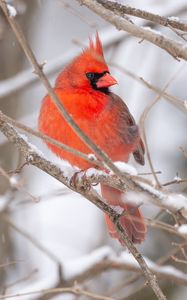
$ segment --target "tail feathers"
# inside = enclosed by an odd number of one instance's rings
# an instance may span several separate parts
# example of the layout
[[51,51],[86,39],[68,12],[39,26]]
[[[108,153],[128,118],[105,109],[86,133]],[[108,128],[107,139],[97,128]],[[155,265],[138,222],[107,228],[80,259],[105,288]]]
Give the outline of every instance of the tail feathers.
[[[123,210],[124,208],[123,214],[120,218],[120,223],[123,228],[124,228],[128,235],[128,236],[133,243],[139,244],[143,242],[145,238],[145,236],[147,229],[144,220],[144,218],[139,208],[131,204],[125,204],[120,200],[122,193],[111,188],[104,186],[106,187],[102,187],[102,192],[103,196],[107,201],[108,203],[113,205],[114,206],[120,206]],[[124,245],[124,243],[121,239],[115,227],[115,226],[110,219],[108,215],[105,215],[105,218],[109,233],[111,237],[119,240],[122,245]],[[117,193],[118,195],[118,199],[115,198],[115,205],[114,202],[114,197],[111,204],[110,201],[111,197],[115,195],[115,197]],[[107,196],[110,189],[110,195],[109,199],[106,198],[106,194]],[[113,190],[114,190],[114,194],[113,195]],[[119,192],[120,194],[120,199],[119,196]],[[107,193],[106,191],[107,188]]]

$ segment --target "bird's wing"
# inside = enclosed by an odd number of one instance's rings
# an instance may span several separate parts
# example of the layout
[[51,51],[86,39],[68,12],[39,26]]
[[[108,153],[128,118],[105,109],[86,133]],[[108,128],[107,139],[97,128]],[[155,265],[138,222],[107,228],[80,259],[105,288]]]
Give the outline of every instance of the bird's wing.
[[[117,102],[119,103],[120,102],[122,114],[123,118],[125,118],[126,122],[126,125],[130,127],[128,127],[129,136],[133,137],[137,136],[137,134],[139,135],[138,127],[126,104],[124,102],[120,97],[113,93],[109,93],[111,94],[109,95],[114,103]],[[134,158],[139,164],[144,165],[145,162],[144,159],[145,150],[143,142],[141,138],[136,149],[133,153]]]

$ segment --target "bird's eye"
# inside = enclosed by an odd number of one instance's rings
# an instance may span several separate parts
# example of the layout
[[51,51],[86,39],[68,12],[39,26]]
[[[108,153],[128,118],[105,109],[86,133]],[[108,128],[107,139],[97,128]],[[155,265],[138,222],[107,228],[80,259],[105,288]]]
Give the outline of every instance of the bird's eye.
[[90,73],[86,73],[87,78],[91,81],[94,80],[95,74],[96,73],[88,72]]

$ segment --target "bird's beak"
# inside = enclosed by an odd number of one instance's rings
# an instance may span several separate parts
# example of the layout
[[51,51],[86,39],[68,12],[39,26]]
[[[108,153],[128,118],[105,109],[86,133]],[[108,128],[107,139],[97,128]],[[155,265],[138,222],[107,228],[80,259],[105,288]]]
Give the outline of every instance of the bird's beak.
[[116,79],[112,77],[109,73],[104,74],[99,80],[98,80],[96,84],[97,86],[97,88],[106,88],[111,86],[117,84],[117,83]]

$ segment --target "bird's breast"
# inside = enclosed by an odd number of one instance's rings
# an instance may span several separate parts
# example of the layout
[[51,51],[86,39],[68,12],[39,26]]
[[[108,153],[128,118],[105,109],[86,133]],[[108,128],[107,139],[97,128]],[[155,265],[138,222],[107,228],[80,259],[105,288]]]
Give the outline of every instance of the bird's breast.
[[[72,117],[76,123],[87,136],[96,144],[108,154],[113,161],[127,161],[129,154],[132,150],[132,145],[124,142],[125,129],[121,131],[121,126],[119,123],[119,112],[117,113],[113,106],[113,103],[104,95],[99,95],[96,100],[93,94],[84,95],[81,93],[71,94],[73,93],[64,93],[61,91],[57,90],[56,93],[58,97]],[[86,154],[92,153],[92,151],[77,135],[71,127],[65,120],[52,101],[49,96],[46,96],[43,101],[40,113],[39,122],[39,130],[45,134],[61,142]],[[51,144],[48,144],[49,148],[57,155],[82,169],[91,167],[90,163],[66,151]]]

